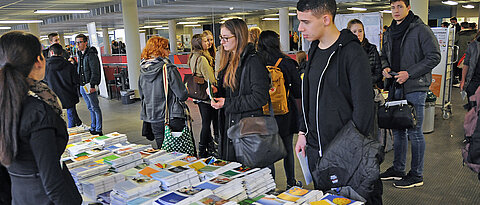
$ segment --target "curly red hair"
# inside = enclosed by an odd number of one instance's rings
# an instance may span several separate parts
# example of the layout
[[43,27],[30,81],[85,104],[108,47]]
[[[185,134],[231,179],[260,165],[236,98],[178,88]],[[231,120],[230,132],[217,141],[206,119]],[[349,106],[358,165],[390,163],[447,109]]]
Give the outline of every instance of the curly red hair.
[[170,52],[169,49],[169,43],[168,39],[158,36],[152,36],[147,42],[145,47],[142,52],[141,57],[143,59],[150,59],[160,57],[167,58]]

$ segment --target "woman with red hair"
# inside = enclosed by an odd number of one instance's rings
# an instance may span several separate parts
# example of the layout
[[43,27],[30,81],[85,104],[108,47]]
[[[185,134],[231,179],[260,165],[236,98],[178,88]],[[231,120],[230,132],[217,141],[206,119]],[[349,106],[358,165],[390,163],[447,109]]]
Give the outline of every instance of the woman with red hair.
[[[169,111],[169,125],[173,133],[181,131],[185,125],[185,116],[184,109],[186,106],[185,102],[188,98],[186,88],[178,71],[176,66],[172,64],[168,58],[170,53],[168,40],[162,37],[154,36],[149,39],[141,55],[141,65],[139,81],[139,90],[142,103],[141,120],[151,125],[151,129],[157,144],[158,148],[161,148],[164,139],[165,119],[165,110],[167,104]],[[165,98],[163,75],[163,67],[166,63],[169,90],[168,91],[168,99]]]

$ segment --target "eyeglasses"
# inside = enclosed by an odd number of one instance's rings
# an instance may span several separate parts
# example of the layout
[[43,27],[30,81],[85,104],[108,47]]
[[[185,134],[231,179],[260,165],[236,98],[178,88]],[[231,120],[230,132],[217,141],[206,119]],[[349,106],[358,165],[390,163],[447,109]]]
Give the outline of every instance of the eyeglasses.
[[236,37],[234,35],[229,37],[223,36],[219,36],[220,40],[223,41],[228,42],[229,40],[230,39]]
[[84,43],[86,41],[76,41],[76,44]]

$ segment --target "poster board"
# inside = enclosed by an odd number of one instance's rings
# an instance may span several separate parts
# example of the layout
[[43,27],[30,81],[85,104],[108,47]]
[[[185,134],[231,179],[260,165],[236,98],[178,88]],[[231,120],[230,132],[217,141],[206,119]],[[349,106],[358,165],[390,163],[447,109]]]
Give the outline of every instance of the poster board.
[[[89,40],[89,46],[94,47],[96,48],[99,53],[101,51],[100,46],[96,30],[96,26],[95,22],[92,22],[87,24],[87,28],[89,36],[88,38]],[[98,85],[100,92],[100,96],[107,98],[109,98],[109,94],[107,91],[106,83],[105,79],[105,75],[102,62],[101,55],[99,54],[98,56],[101,68],[100,67],[101,75],[101,80],[99,85]]]
[[383,14],[379,12],[372,12],[370,13],[364,13],[342,14],[337,14],[335,17],[335,25],[339,30],[346,29],[349,21],[353,19],[359,19],[364,25],[365,32],[365,36],[371,44],[376,45],[379,51],[381,43],[380,37],[382,33],[383,19]]

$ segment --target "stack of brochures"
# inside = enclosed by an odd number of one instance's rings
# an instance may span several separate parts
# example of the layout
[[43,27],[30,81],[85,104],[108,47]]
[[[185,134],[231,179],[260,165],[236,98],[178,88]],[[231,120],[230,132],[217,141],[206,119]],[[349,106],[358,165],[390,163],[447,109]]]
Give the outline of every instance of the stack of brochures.
[[214,194],[220,197],[225,199],[229,199],[234,197],[240,194],[245,191],[245,190],[243,186],[243,180],[240,178],[233,179],[223,176],[219,176],[207,181],[205,181],[201,183],[194,186],[196,188],[204,189],[208,189],[212,190]]
[[208,196],[203,198],[198,201],[190,204],[193,205],[215,205],[219,204],[228,205],[234,205],[238,204],[236,202],[227,200],[220,197],[216,195],[210,195]]
[[159,196],[153,203],[154,205],[159,204],[168,205],[166,204],[188,205],[203,198],[213,194],[212,190],[206,189],[196,188],[189,186],[187,187],[183,187],[176,190],[167,192]]
[[122,174],[109,172],[104,174],[95,176],[87,179],[85,180],[80,180],[81,189],[85,195],[91,198],[97,198],[97,194],[98,195],[102,193],[110,191],[113,189],[114,185],[122,181],[125,181],[125,177]]
[[111,153],[110,152],[106,150],[94,149],[95,150],[91,150],[80,153],[72,157],[71,158],[69,154],[68,157],[62,157],[62,161],[64,161],[69,169],[70,169],[88,164],[95,161],[99,160],[104,157]]
[[190,186],[196,184],[200,182],[197,172],[193,169],[180,166],[175,166],[177,167],[173,167],[166,169],[159,169],[158,172],[152,173],[150,176],[154,179],[160,181],[162,184],[162,190],[168,191],[177,189],[183,187]]
[[220,174],[225,172],[242,166],[243,165],[237,162],[231,162],[218,159],[216,159],[213,157],[204,160],[206,166],[203,167],[197,170],[197,171],[201,173],[199,174],[201,181],[206,181],[212,178],[216,177]]
[[[125,181],[115,184],[112,191],[110,195],[111,199],[111,204],[127,204],[127,202],[138,198],[152,194],[161,192],[160,188],[161,184],[159,181],[148,178],[137,178],[135,179],[129,179]],[[153,195],[151,199],[155,198]]]
[[247,175],[243,177],[245,189],[249,198],[254,198],[260,195],[262,195],[276,188],[276,185],[273,178],[271,174],[271,170],[268,168],[264,168],[260,170]]
[[146,163],[150,165],[155,164],[165,164],[169,162],[177,160],[188,156],[187,154],[175,152],[170,152],[172,153],[168,153],[153,157],[149,158],[146,160],[144,160]]
[[357,201],[340,196],[329,194],[328,193],[324,195],[320,200],[311,202],[308,204],[313,205],[318,205],[331,204],[336,205],[334,204],[351,205],[362,205],[365,203],[363,202]]
[[97,144],[102,146],[103,147],[107,147],[116,144],[120,143],[127,142],[127,136],[124,134],[122,134],[115,132],[107,134],[106,135],[97,137],[92,140]]
[[282,193],[277,196],[275,200],[283,202],[283,203],[288,202],[292,202],[296,204],[302,204],[320,200],[323,196],[323,192],[318,190],[309,190],[294,186]]

